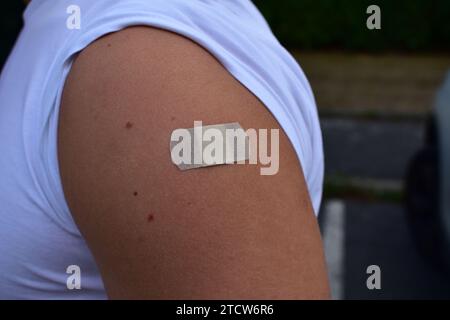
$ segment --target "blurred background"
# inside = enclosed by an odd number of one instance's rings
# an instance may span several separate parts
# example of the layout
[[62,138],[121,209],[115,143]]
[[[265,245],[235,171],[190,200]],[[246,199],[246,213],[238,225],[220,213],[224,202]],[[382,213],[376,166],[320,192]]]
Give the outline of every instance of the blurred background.
[[[450,0],[379,0],[375,1],[355,0],[263,0],[254,2],[262,12],[280,41],[297,59],[308,77],[316,97],[322,125],[326,163],[325,193],[319,220],[324,241],[334,299],[450,299],[450,268],[445,256],[448,250],[439,214],[439,182],[443,177],[439,166],[450,164],[437,161],[435,117],[436,94],[443,84],[450,69]],[[370,30],[365,26],[369,15],[365,11],[373,3],[381,8],[381,30]],[[370,265],[379,265],[381,273],[381,290],[368,290],[366,281],[370,275],[366,271]],[[450,91],[447,96],[450,109]],[[450,197],[449,189],[444,196]]]
[[[254,0],[256,5],[267,19],[274,33],[299,62],[311,83],[316,98],[322,125],[326,163],[324,198],[319,220],[324,241],[333,295],[334,299],[450,299],[450,265],[447,261],[446,233],[438,217],[447,214],[438,204],[443,195],[449,197],[440,187],[439,179],[443,179],[442,166],[450,166],[450,162],[439,161],[439,135],[443,134],[435,123],[440,114],[435,109],[437,92],[442,87],[450,68],[450,0],[345,0]],[[0,12],[0,69],[12,47],[22,24],[21,16],[24,8],[22,1],[9,1],[4,3]],[[369,30],[366,26],[368,5],[377,4],[381,9],[381,30]],[[366,284],[367,268],[372,265],[379,265],[381,273],[381,290],[369,290]]]

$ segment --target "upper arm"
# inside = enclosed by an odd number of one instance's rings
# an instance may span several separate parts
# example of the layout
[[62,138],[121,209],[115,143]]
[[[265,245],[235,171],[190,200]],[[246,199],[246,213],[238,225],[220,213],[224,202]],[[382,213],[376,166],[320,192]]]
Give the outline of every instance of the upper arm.
[[261,177],[258,165],[228,165],[181,171],[171,161],[169,147],[170,136],[174,129],[193,127],[194,120],[202,120],[204,124],[239,122],[243,128],[279,128],[278,124],[264,106],[229,74],[209,53],[189,40],[171,33],[151,28],[136,27],[106,36],[93,43],[80,54],[74,63],[65,85],[61,108],[59,130],[59,155],[61,176],[67,201],[75,220],[93,253],[102,275],[108,295],[113,298],[327,298],[328,290],[320,237],[303,176],[294,151],[281,129],[279,174]]

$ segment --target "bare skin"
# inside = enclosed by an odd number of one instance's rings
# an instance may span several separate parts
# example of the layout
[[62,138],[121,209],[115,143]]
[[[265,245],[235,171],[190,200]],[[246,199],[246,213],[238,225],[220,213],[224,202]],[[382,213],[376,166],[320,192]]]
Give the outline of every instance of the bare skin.
[[60,115],[59,144],[60,169],[66,197],[73,215],[97,261],[109,298],[178,299],[320,299],[330,297],[320,235],[298,159],[287,137],[280,129],[280,170],[275,176],[260,176],[260,165],[226,165],[181,172],[171,161],[169,149],[170,135],[174,129],[192,127],[194,120],[202,120],[204,125],[237,122],[244,128],[280,128],[277,122],[260,101],[231,76],[208,52],[188,39],[165,31],[144,27],[133,27],[106,36],[94,42],[77,57],[65,85]]

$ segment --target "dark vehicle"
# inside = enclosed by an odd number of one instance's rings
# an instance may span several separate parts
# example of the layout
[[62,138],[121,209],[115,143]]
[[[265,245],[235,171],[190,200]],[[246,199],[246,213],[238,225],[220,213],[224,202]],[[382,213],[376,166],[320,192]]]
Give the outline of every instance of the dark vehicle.
[[428,123],[425,144],[412,160],[406,178],[406,206],[413,235],[420,251],[435,264],[440,267],[450,268],[450,71],[442,87],[437,94],[435,107]]

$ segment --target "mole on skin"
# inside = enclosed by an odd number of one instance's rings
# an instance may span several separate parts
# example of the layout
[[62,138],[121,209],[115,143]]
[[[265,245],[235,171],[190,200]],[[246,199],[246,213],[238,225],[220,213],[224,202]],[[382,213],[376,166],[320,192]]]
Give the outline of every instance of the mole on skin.
[[154,216],[151,214],[150,213],[147,217],[147,221],[150,222],[152,222],[154,220]]
[[138,195],[138,192],[134,192],[133,195],[136,196]]
[[129,129],[134,125],[130,122],[127,122],[125,127],[128,129]]

